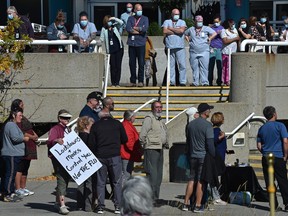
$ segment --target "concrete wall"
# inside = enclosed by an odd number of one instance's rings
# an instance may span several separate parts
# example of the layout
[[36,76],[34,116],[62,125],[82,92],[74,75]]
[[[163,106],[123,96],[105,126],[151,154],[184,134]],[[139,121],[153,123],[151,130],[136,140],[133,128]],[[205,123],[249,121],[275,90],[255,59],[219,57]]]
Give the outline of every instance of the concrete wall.
[[247,104],[247,109],[259,115],[263,115],[262,112],[263,108],[268,105],[274,105],[278,114],[278,119],[287,119],[288,115],[287,107],[288,103],[286,99],[288,88],[287,84],[288,82],[287,70],[288,66],[288,54],[283,54],[279,55],[258,53],[237,53],[232,55],[232,76],[230,99],[233,102],[242,102]]
[[12,100],[16,98],[20,98],[24,100],[25,106],[25,116],[30,117],[31,122],[56,122],[57,120],[56,116],[58,111],[63,108],[68,109],[73,116],[78,116],[81,109],[86,102],[86,96],[92,91],[101,89],[103,73],[104,71],[104,54],[56,54],[40,53],[34,54],[27,53],[25,56],[25,63],[24,70],[19,73],[16,77],[16,81],[20,83],[13,89],[9,90],[5,101],[6,107],[10,106]]

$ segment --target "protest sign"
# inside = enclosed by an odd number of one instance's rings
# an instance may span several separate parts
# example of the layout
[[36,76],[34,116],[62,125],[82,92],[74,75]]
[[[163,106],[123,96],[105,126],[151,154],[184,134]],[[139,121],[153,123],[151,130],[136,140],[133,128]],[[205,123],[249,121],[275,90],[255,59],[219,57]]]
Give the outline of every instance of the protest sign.
[[65,134],[63,146],[57,143],[49,150],[69,174],[75,181],[79,185],[82,183],[100,168],[102,165],[100,162],[86,145],[76,133],[73,131],[68,134]]

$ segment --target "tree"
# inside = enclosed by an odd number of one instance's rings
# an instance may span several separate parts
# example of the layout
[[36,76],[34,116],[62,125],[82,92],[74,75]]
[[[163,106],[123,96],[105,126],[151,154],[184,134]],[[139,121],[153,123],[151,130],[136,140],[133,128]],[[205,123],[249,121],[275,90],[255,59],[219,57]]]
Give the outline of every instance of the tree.
[[5,108],[4,102],[7,97],[8,90],[16,86],[19,83],[14,79],[20,71],[24,65],[24,54],[25,46],[27,46],[31,40],[27,35],[21,35],[21,40],[15,40],[15,34],[19,33],[18,29],[23,22],[15,16],[13,20],[8,20],[7,25],[0,33],[0,94],[0,115],[4,119],[10,109]]
[[166,18],[170,17],[171,11],[175,8],[179,9],[180,11],[184,8],[186,4],[189,0],[151,0],[151,1],[155,6],[159,7],[162,13],[164,14],[165,18]]

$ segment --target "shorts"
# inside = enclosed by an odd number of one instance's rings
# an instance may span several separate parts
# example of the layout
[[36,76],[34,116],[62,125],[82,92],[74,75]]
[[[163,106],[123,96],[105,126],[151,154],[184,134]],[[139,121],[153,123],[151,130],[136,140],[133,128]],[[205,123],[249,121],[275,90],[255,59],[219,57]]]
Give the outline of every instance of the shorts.
[[201,175],[204,161],[204,158],[190,158],[190,172],[189,181],[196,181],[200,180]]
[[18,165],[18,167],[17,172],[21,172],[23,176],[27,176],[28,175],[28,171],[30,166],[31,160],[22,159]]

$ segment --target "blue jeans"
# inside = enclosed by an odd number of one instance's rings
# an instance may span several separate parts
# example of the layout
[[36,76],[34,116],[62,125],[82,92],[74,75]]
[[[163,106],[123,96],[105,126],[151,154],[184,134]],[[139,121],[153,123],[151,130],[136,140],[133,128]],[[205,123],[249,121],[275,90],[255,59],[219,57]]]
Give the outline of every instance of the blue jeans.
[[129,46],[128,52],[129,56],[129,64],[131,77],[130,78],[130,82],[136,84],[137,77],[136,72],[136,59],[138,59],[138,83],[143,83],[144,79],[144,74],[145,56],[145,46],[141,46],[137,47],[133,46]]
[[5,168],[4,183],[4,190],[5,194],[10,195],[10,194],[15,192],[15,178],[18,167],[18,165],[22,159],[22,156],[2,156],[3,160],[5,164]]

